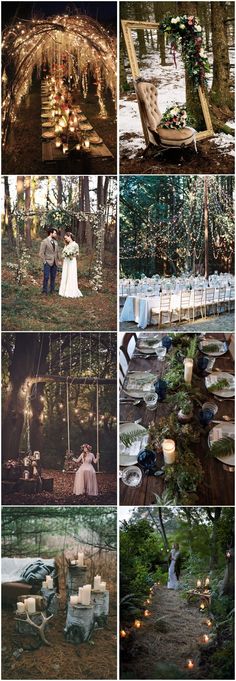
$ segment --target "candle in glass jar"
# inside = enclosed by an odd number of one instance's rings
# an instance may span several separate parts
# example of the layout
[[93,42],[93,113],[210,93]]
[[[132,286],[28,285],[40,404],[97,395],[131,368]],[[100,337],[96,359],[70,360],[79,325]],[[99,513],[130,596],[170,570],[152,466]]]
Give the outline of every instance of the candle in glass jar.
[[85,139],[84,142],[84,148],[89,149],[90,147],[90,143],[89,139]]
[[68,151],[68,147],[69,149],[68,144],[63,144],[62,150],[65,155]]
[[175,444],[174,440],[168,439],[164,439],[162,443],[162,447],[164,458],[164,462],[167,464],[173,464],[176,458],[175,445]]
[[35,598],[31,598],[31,597],[27,599],[27,610],[29,614],[35,613],[36,611],[36,605]]
[[62,146],[62,142],[60,138],[61,137],[56,137],[55,142],[55,146],[58,148],[60,148],[61,144]]
[[209,586],[210,581],[211,580],[207,577],[205,581],[205,585],[206,587]]
[[85,566],[84,565],[84,553],[82,553],[78,552],[78,565],[81,567]]
[[193,359],[189,358],[185,358],[184,361],[184,379],[185,383],[190,384],[191,384],[192,380],[193,366]]
[[23,602],[17,602],[17,611],[18,613],[22,613],[25,612],[25,603]]
[[199,578],[197,581],[197,588],[200,588],[201,586],[201,581]]
[[193,660],[189,659],[187,664],[187,668],[190,670],[192,670],[194,668],[194,664]]

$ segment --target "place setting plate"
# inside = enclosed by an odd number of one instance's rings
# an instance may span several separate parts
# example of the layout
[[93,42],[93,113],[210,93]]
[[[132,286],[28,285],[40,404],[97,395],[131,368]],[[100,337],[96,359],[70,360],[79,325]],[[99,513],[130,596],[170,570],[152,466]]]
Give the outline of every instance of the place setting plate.
[[156,349],[160,344],[161,338],[155,335],[155,339],[153,336],[151,340],[145,338],[139,339],[136,347],[138,352],[142,354],[146,354],[155,355],[156,353]]
[[146,429],[139,424],[132,422],[128,422],[120,424],[120,436],[132,433],[138,431],[140,432],[140,437],[135,440],[128,448],[120,441],[120,466],[132,466],[137,462],[137,458],[139,453],[142,448],[144,438],[147,438]]
[[143,398],[145,394],[153,390],[153,386],[156,379],[156,374],[152,373],[148,371],[136,371],[136,372],[128,374],[125,378],[122,390],[127,394],[132,397],[137,398]]
[[55,138],[55,132],[51,131],[46,131],[42,133],[42,138],[46,140],[49,140]]
[[[207,389],[208,389],[210,393],[223,398],[227,398],[234,397],[235,393],[235,376],[226,372],[218,372],[216,373],[212,373],[205,377],[205,385]],[[229,382],[227,386],[218,387],[216,386],[213,390],[209,390],[213,385],[218,383],[221,380]]]
[[[223,438],[229,437],[235,440],[235,424],[232,422],[220,422],[213,427],[209,434],[208,439],[208,445],[210,449],[215,441],[216,442]],[[235,466],[235,451],[229,451],[229,454],[218,454],[214,457],[224,464],[230,466]]]
[[228,347],[226,342],[224,341],[220,341],[216,339],[208,340],[204,340],[200,341],[199,346],[200,351],[204,354],[209,355],[207,356],[218,357],[224,355],[228,351]]
[[45,121],[43,122],[42,123],[42,128],[53,128],[54,126],[54,122],[52,121]]

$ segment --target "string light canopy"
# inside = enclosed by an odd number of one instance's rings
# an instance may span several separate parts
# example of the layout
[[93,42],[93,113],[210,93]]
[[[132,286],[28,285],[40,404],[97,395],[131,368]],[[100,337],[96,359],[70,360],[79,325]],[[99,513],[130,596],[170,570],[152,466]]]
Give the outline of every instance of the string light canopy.
[[85,97],[87,93],[87,86],[89,75],[93,75],[97,88],[97,96],[101,100],[103,88],[109,88],[115,101],[116,77],[116,47],[115,40],[104,27],[91,17],[79,15],[72,16],[65,14],[45,19],[33,18],[29,20],[21,20],[6,28],[3,34],[2,55],[4,68],[2,80],[3,92],[3,107],[4,143],[6,139],[10,123],[15,121],[22,98],[27,94],[30,88],[34,69],[37,68],[37,76],[40,80],[47,69],[55,77],[71,79],[76,85],[80,86]]

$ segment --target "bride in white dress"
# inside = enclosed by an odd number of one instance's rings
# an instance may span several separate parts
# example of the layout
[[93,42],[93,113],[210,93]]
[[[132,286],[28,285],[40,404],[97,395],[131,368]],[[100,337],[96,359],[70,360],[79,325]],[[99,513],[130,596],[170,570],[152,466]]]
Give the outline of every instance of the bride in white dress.
[[79,246],[74,240],[73,236],[71,232],[67,232],[64,237],[65,245],[62,252],[63,264],[61,281],[59,291],[59,295],[63,297],[69,298],[73,298],[82,297],[82,294],[78,287],[77,268],[77,258],[79,255]]
[[179,579],[178,581],[179,573],[179,560],[180,556],[179,545],[176,543],[174,543],[170,553],[170,562],[168,574],[168,579],[167,588],[170,589],[178,590],[179,586]]

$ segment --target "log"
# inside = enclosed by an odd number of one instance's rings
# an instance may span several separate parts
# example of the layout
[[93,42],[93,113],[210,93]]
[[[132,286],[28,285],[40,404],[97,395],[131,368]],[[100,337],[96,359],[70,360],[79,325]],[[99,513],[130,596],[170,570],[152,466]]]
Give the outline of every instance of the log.
[[42,491],[53,492],[54,478],[41,478],[42,482]]
[[94,609],[93,605],[86,606],[79,604],[73,607],[69,602],[68,604],[67,617],[64,631],[66,640],[71,643],[79,644],[89,640],[91,636],[92,632],[94,628]]
[[107,623],[109,611],[109,590],[104,592],[92,590],[91,595],[91,600],[94,606],[94,613],[95,625],[98,628],[103,628]]
[[79,587],[83,586],[87,583],[87,579],[86,575],[87,571],[87,567],[74,566],[70,564],[68,568],[66,583],[67,597],[69,600],[70,595],[78,595]]
[[43,587],[42,586],[41,590],[43,607],[41,607],[41,611],[43,608],[48,616],[50,614],[57,615],[59,608],[59,596],[58,596],[56,588],[50,589]]

